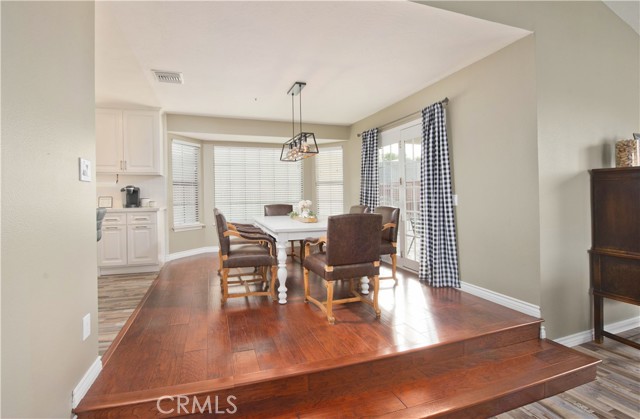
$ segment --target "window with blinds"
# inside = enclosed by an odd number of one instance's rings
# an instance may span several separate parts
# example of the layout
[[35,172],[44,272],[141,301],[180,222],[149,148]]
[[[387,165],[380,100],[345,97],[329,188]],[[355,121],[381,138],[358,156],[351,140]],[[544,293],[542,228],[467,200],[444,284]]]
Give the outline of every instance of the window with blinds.
[[174,140],[172,142],[172,174],[173,196],[173,227],[178,229],[187,227],[200,225],[199,202],[199,195],[200,171],[199,167],[200,155],[200,146],[196,144]]
[[264,204],[291,204],[295,205],[303,198],[302,162],[284,162],[280,161],[281,148],[242,147],[214,146],[215,206],[224,214],[227,219],[240,222],[245,221],[250,221],[256,216],[264,215]]
[[343,152],[342,147],[334,147],[330,148],[322,148],[319,153],[315,158],[316,209],[319,215],[326,216],[340,214],[344,213],[343,196]]

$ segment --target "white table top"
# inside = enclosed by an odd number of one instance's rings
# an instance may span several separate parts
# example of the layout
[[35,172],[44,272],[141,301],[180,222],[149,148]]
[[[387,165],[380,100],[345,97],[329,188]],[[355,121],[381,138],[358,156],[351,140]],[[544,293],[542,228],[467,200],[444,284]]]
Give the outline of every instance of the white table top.
[[254,218],[255,223],[262,227],[262,228],[274,233],[293,233],[327,231],[327,217],[320,217],[316,223],[306,223],[293,219],[288,216],[262,216]]

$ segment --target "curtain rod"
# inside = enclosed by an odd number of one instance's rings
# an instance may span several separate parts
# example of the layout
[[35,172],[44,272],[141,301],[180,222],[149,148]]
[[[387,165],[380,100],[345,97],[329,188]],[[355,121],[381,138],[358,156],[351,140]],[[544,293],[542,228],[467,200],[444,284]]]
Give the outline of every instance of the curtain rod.
[[[386,123],[379,127],[378,128],[379,130],[383,130],[384,128],[394,124],[398,122],[414,115],[418,114],[422,112],[421,110],[414,112],[404,116],[396,119],[390,122]],[[448,97],[446,97],[441,101],[435,103],[442,103],[445,107],[447,106],[449,101]],[[362,132],[361,132],[357,134],[357,137],[361,137]]]

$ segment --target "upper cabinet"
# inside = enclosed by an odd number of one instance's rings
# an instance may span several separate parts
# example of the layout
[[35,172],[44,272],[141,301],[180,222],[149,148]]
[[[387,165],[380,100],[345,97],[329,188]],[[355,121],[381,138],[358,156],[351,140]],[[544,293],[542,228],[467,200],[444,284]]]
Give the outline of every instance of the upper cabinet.
[[160,117],[157,111],[135,110],[96,109],[96,173],[118,173],[151,175],[161,174],[160,157],[161,144],[160,131]]

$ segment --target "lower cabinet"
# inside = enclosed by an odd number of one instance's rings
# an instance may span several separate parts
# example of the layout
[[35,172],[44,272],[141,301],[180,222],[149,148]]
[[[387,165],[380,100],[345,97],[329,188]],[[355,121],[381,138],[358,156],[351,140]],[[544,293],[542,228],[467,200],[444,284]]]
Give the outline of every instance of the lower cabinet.
[[98,245],[98,264],[101,274],[152,271],[158,270],[157,214],[153,212],[144,212],[140,211],[112,213],[108,211],[103,221],[102,230],[102,238]]

